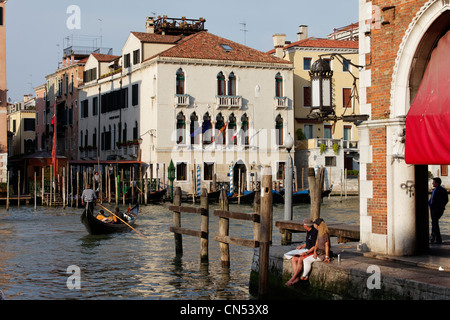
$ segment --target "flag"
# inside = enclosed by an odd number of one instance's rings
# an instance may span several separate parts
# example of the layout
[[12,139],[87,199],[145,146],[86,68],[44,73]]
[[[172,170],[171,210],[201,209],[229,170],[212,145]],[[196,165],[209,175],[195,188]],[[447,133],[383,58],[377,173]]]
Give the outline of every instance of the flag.
[[227,126],[227,124],[225,124],[219,131],[217,135],[212,142],[213,144],[216,140],[225,129]]
[[51,124],[54,126],[53,135],[52,155],[52,165],[54,169],[53,172],[55,178],[57,174],[57,169],[56,150],[56,143],[57,129],[56,110],[56,98],[55,100],[54,115],[53,115]]
[[235,132],[231,138],[230,141],[233,142],[236,137],[237,139],[237,137],[239,134],[240,130],[239,130]]
[[199,133],[202,129],[202,127],[197,128],[193,133],[192,132],[190,136],[193,137],[194,137],[199,134]]

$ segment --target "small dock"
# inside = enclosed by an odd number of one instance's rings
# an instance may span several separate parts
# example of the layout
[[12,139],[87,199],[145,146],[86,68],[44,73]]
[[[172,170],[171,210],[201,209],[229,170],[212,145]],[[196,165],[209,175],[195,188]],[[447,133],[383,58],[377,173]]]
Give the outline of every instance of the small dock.
[[[328,228],[331,236],[334,236],[338,238],[338,243],[357,241],[360,239],[360,229],[359,225],[351,225],[335,223],[327,223]],[[299,220],[280,220],[275,222],[275,226],[279,228],[280,232],[283,236],[284,239],[290,239],[289,233],[307,232],[303,225],[303,221]],[[283,244],[288,244],[289,240],[288,242]]]

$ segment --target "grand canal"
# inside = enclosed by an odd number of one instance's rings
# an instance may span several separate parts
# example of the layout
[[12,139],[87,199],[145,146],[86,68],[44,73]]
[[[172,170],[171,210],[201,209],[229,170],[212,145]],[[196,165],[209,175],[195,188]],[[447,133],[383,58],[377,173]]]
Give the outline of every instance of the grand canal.
[[[81,210],[72,208],[56,208],[38,207],[35,212],[32,206],[18,208],[0,209],[0,288],[8,299],[28,300],[33,299],[186,299],[194,300],[237,299],[251,299],[249,291],[249,280],[253,249],[234,246],[230,247],[231,265],[228,269],[221,266],[219,244],[213,240],[218,228],[218,219],[211,213],[218,205],[210,205],[210,226],[209,263],[200,263],[200,247],[198,238],[183,236],[183,256],[175,256],[174,235],[168,230],[172,223],[172,214],[168,209],[169,203],[142,207],[137,228],[147,239],[134,232],[101,236],[90,236],[80,221]],[[357,197],[350,197],[342,202],[336,196],[324,200],[321,215],[327,222],[359,223],[359,202]],[[252,238],[252,223],[230,220],[230,236]],[[72,275],[67,269],[72,266],[80,269],[80,288],[68,289],[68,279]],[[187,214],[182,217],[182,227],[199,230],[200,218],[194,215]],[[294,210],[294,220],[309,217],[309,205],[295,205]],[[450,229],[449,209],[441,220],[442,233],[449,234]],[[251,212],[253,207],[245,205],[230,205],[230,211]],[[274,220],[283,219],[284,207],[274,205]],[[274,227],[273,244],[280,244],[280,234]],[[302,241],[302,234],[294,234],[294,241]]]

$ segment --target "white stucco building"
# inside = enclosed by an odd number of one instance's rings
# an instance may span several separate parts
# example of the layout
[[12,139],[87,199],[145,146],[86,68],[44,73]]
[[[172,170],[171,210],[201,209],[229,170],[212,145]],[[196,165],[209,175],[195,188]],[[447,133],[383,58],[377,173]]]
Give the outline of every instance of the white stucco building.
[[[167,169],[172,159],[176,169],[175,185],[181,186],[186,192],[191,192],[198,169],[202,187],[209,187],[215,175],[218,182],[230,182],[230,165],[237,174],[241,170],[243,187],[250,189],[254,180],[259,178],[259,165],[272,165],[275,180],[278,170],[283,168],[288,153],[282,144],[287,133],[293,134],[293,68],[292,63],[217,36],[203,30],[204,20],[166,19],[147,18],[147,32],[131,32],[123,47],[121,56],[91,55],[85,66],[85,84],[81,87],[79,128],[82,146],[98,146],[99,159],[138,159],[151,166],[153,178],[157,175],[167,181]],[[79,158],[89,158],[89,153],[83,149]],[[97,157],[96,153],[89,148],[93,161]],[[131,146],[126,147],[121,145],[127,141]]]

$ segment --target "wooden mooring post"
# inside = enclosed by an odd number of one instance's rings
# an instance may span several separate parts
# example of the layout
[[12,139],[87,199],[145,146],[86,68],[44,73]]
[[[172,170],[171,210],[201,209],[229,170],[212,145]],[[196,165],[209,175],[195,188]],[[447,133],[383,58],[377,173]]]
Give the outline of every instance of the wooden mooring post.
[[261,223],[260,232],[259,271],[259,283],[258,292],[259,298],[263,299],[267,297],[268,290],[269,270],[269,252],[272,227],[272,217],[273,213],[272,200],[272,178],[271,167],[265,166],[262,170],[261,195]]
[[[169,230],[175,234],[175,245],[177,254],[183,254],[182,241],[182,235],[188,235],[198,237],[200,238],[200,257],[202,262],[208,262],[208,248],[209,226],[209,218],[208,197],[206,189],[202,189],[200,199],[201,197],[201,208],[181,206],[181,188],[177,186],[174,190],[174,201],[172,206],[169,206],[169,210],[174,213],[173,220],[173,225]],[[181,213],[190,213],[201,214],[201,231],[183,228],[181,226]]]
[[231,244],[255,248],[259,247],[259,239],[257,237],[259,233],[254,234],[254,239],[252,240],[247,239],[230,237],[229,234],[229,219],[234,219],[238,220],[251,221],[254,223],[254,230],[259,229],[260,221],[260,217],[259,213],[248,213],[232,212],[228,211],[228,200],[226,194],[226,190],[222,189],[219,200],[221,209],[217,210],[214,210],[214,215],[219,217],[219,234],[215,238],[216,241],[220,242],[220,246],[222,266],[228,267],[230,263],[229,244]]

